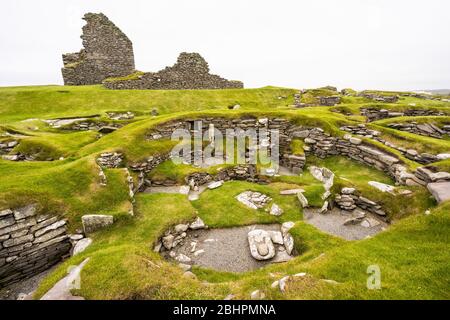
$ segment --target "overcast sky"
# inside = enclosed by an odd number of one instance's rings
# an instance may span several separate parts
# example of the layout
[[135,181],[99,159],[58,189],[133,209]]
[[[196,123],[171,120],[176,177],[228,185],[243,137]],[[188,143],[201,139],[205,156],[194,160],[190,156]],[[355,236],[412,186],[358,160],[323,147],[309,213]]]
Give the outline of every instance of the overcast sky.
[[39,84],[61,84],[62,53],[76,52],[81,49],[81,27],[85,24],[81,18],[85,12],[104,12],[133,42],[137,69],[144,71],[156,71],[174,63],[180,51],[199,52],[209,63],[211,71],[229,79],[242,80],[247,88],[269,85],[303,88],[331,85],[361,89],[388,89],[393,90],[450,88],[450,0],[256,0],[141,0],[118,1],[114,0],[27,0],[1,0],[0,5],[0,86]]

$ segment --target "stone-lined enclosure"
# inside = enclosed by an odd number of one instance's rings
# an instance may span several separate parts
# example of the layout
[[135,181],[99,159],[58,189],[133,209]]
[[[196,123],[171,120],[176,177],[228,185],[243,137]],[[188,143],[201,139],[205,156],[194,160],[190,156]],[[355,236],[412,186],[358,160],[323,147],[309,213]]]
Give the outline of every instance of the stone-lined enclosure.
[[84,49],[77,53],[63,54],[64,67],[62,73],[65,85],[86,85],[103,83],[106,88],[113,89],[210,89],[243,88],[243,83],[239,81],[230,81],[209,73],[208,63],[197,53],[181,53],[178,58],[177,63],[160,71],[143,73],[135,70],[133,47],[132,43],[124,33],[118,28],[103,14],[87,13],[83,18],[87,23],[83,28],[82,36]]
[[[340,155],[345,156],[385,172],[393,178],[398,184],[407,185],[420,185],[424,186],[432,182],[445,182],[450,181],[450,174],[445,172],[438,172],[434,167],[420,168],[414,172],[409,172],[405,164],[394,154],[359,139],[348,134],[343,137],[334,137],[320,128],[303,126],[292,123],[287,119],[281,118],[259,118],[247,116],[249,117],[235,119],[207,117],[203,118],[182,119],[170,121],[159,125],[149,130],[146,138],[150,140],[170,139],[172,132],[176,129],[184,129],[189,130],[191,134],[200,129],[204,132],[209,129],[211,124],[224,135],[226,129],[239,129],[243,130],[264,128],[269,131],[275,129],[279,130],[280,164],[296,172],[302,171],[307,155],[312,154],[322,158],[334,155]],[[158,165],[170,158],[170,155],[159,155],[150,158],[145,162],[131,164],[129,169],[143,173],[150,171]],[[291,147],[292,139],[301,139],[304,143],[304,155],[293,154]],[[243,175],[250,181],[266,180],[267,176],[260,177],[255,169],[250,170],[250,175]],[[144,186],[144,174],[140,174],[140,186]],[[202,128],[194,127],[197,120],[202,122]],[[224,176],[218,174],[215,180],[224,180]],[[421,174],[424,169],[427,175]]]

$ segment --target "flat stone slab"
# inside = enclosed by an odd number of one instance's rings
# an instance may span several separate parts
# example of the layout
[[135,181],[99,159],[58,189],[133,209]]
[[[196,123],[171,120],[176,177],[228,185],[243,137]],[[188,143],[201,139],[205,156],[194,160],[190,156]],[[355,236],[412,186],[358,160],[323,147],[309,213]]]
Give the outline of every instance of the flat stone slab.
[[[325,214],[320,214],[314,209],[304,209],[304,218],[305,222],[314,226],[324,232],[349,240],[360,240],[376,234],[380,232],[389,225],[372,214],[358,209],[353,212],[341,210],[336,207]],[[361,211],[365,213],[366,217],[367,218],[361,219],[361,224],[356,224],[344,225],[345,222],[352,218],[356,218]]]
[[[274,242],[276,253],[274,258],[267,260],[259,261],[252,257],[250,250],[248,239],[248,233],[253,230],[259,229],[267,231],[280,231],[281,227],[278,223],[270,225],[258,225],[230,228],[216,229],[196,230],[188,233],[183,243],[171,250],[173,256],[178,257],[181,253],[191,259],[190,264],[196,265],[221,271],[238,272],[243,272],[260,268],[272,263],[288,261],[294,257],[286,254],[284,246]],[[163,253],[167,258],[171,257],[167,251]]]
[[444,182],[440,182],[428,183],[427,188],[434,197],[438,203],[440,203],[450,199],[450,181],[446,181]]
[[86,300],[82,297],[72,295],[71,290],[75,288],[73,287],[81,284],[80,273],[83,268],[89,260],[89,258],[87,258],[79,265],[72,268],[69,274],[55,284],[40,300]]

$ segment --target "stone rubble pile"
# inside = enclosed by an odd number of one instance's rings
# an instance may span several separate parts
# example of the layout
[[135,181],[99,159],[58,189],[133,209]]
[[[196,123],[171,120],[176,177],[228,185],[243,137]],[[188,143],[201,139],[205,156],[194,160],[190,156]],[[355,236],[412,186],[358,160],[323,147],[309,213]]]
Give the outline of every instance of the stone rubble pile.
[[271,200],[272,202],[272,198],[259,192],[247,191],[240,193],[236,198],[239,202],[252,209],[261,209],[265,207]]
[[[161,238],[157,242],[153,250],[156,252],[170,251],[177,246],[183,244],[183,242],[186,237],[189,230],[196,230],[208,228],[200,217],[197,217],[193,222],[185,224],[179,224],[167,230]],[[179,256],[174,258],[178,261],[185,264],[191,262],[190,258],[184,255],[180,254]]]
[[106,153],[102,153],[98,159],[97,157],[97,162],[101,167],[108,168],[115,168],[119,167],[122,163],[123,159],[123,155],[122,153],[114,152],[108,152]]
[[6,285],[13,283],[41,272],[47,269],[69,255],[72,246],[71,241],[67,232],[66,221],[58,217],[39,213],[36,205],[29,205],[21,208],[0,210],[0,288]]

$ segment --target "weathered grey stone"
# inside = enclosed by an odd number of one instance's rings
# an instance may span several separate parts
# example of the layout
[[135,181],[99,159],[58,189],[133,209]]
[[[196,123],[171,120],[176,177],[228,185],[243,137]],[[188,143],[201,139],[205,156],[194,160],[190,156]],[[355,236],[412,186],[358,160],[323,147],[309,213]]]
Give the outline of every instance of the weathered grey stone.
[[83,216],[82,217],[82,221],[83,227],[85,234],[88,234],[96,231],[100,229],[104,228],[113,224],[114,220],[113,216],[109,215],[85,215]]
[[[209,67],[207,62],[197,53],[188,53],[184,52],[179,55],[176,63],[172,66],[155,73],[151,72],[146,73],[133,80],[113,81],[105,81],[104,86],[110,89],[214,89],[237,88],[243,88],[242,82],[238,81],[230,81],[209,73]],[[232,109],[237,109],[235,105]]]
[[248,240],[252,257],[258,260],[267,260],[273,258],[275,255],[275,248],[272,242],[270,235],[267,231],[256,229],[258,230],[253,230],[248,233]]
[[173,247],[175,237],[172,235],[170,234],[162,238],[162,243],[164,247],[168,250],[172,249]]
[[260,290],[256,290],[252,292],[251,292],[250,296],[251,300],[261,300],[265,298],[265,293]]
[[66,223],[66,221],[64,220],[60,220],[50,225],[35,232],[35,237],[39,237],[46,233],[50,231],[55,230],[65,225]]
[[189,227],[190,227],[190,229],[194,230],[201,229],[205,228],[205,225],[203,221],[200,217],[197,217],[195,221],[191,223]]
[[286,248],[286,252],[290,255],[292,254],[294,247],[294,240],[291,234],[290,233],[286,233],[283,238],[284,246]]
[[14,210],[14,216],[16,220],[20,220],[23,219],[36,215],[37,208],[35,204],[33,204],[31,205],[25,206],[25,207]]
[[107,78],[125,76],[134,72],[134,56],[132,44],[125,34],[120,30],[103,14],[98,14],[88,13],[83,18],[87,23],[83,28],[83,34],[82,36],[84,49],[77,53],[67,54],[63,55],[64,67],[62,71],[65,85],[76,85],[99,84]]
[[302,206],[302,208],[305,208],[309,206],[308,200],[307,199],[302,192],[298,192],[300,193],[297,193],[297,197],[299,201]]
[[92,239],[90,238],[85,238],[80,240],[79,240],[74,247],[72,252],[72,256],[74,256],[82,252],[88,248],[92,243]]
[[275,216],[279,216],[282,215],[283,211],[283,209],[277,205],[278,204],[273,203],[270,210],[270,214]]
[[0,235],[2,235],[10,233],[26,228],[30,227],[36,224],[36,220],[35,217],[32,217],[28,218],[23,221],[19,222],[15,224],[10,225],[4,228],[0,229]]
[[273,243],[282,245],[284,244],[283,235],[280,231],[273,231],[271,230],[267,232],[269,233],[269,234]]
[[0,218],[6,216],[13,214],[13,211],[10,209],[4,209],[6,210],[1,210],[0,213]]
[[11,216],[8,217],[4,218],[3,217],[0,221],[0,229],[5,228],[14,224],[15,223],[15,219]]
[[445,181],[447,182],[435,182],[427,184],[427,188],[434,197],[438,203],[440,203],[446,201],[450,199],[450,181]]
[[281,227],[281,231],[283,235],[283,236],[287,234],[291,228],[292,229],[295,225],[295,223],[291,221],[286,222],[282,223]]
[[282,190],[280,191],[280,195],[295,195],[299,193],[306,192],[304,191],[306,190],[298,188],[300,189],[296,189]]
[[224,181],[222,180],[218,181],[216,181],[211,183],[208,185],[208,189],[214,189],[218,188],[223,185]]
[[45,242],[54,238],[66,232],[66,228],[64,226],[57,229],[53,230],[52,230],[46,233],[39,237],[36,237],[33,243],[35,244]]
[[7,240],[3,242],[3,246],[6,248],[15,246],[32,241],[34,239],[33,235],[26,235],[24,236]]

